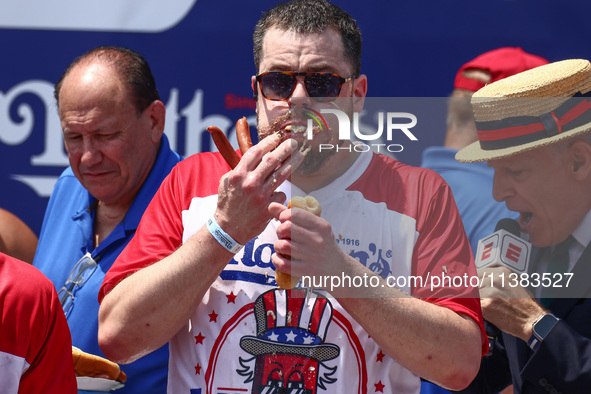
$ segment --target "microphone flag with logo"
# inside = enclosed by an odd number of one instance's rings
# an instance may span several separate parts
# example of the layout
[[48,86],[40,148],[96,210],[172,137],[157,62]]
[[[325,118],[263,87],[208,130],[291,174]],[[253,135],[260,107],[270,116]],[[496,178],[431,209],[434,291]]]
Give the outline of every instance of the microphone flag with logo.
[[497,224],[494,233],[484,238],[479,241],[475,260],[476,268],[479,269],[493,265],[502,265],[516,272],[520,273],[527,272],[530,258],[531,248],[531,243],[520,238],[520,227],[517,221],[506,218],[500,220]]

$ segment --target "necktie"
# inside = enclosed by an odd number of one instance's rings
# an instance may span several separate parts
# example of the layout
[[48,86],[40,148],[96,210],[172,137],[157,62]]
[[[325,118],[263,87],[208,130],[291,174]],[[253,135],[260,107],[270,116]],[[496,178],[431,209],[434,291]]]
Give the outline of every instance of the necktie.
[[565,286],[566,280],[563,275],[569,271],[569,250],[576,240],[572,235],[569,235],[566,240],[557,245],[551,253],[548,260],[548,264],[546,272],[551,280],[551,281],[547,287],[547,283],[542,282],[543,286],[540,299],[541,303],[544,307],[548,308],[561,289],[560,285]]

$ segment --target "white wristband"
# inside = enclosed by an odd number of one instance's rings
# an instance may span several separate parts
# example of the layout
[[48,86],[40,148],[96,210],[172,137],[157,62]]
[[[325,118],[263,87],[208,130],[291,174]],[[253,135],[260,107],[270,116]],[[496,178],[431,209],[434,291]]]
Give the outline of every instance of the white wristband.
[[206,225],[209,231],[216,240],[226,249],[232,253],[237,253],[245,246],[238,243],[223,230],[212,216],[212,217],[207,220]]

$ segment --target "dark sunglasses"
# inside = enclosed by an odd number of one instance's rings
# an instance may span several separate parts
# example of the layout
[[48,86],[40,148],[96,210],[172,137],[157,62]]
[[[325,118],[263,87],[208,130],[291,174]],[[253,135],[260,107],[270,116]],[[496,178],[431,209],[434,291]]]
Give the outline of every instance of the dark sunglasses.
[[355,74],[343,79],[339,74],[329,73],[301,72],[266,72],[256,76],[262,95],[267,99],[275,101],[280,101],[287,100],[292,94],[295,88],[297,81],[296,76],[304,76],[304,84],[309,96],[319,101],[332,101],[339,95],[343,84],[355,78]]

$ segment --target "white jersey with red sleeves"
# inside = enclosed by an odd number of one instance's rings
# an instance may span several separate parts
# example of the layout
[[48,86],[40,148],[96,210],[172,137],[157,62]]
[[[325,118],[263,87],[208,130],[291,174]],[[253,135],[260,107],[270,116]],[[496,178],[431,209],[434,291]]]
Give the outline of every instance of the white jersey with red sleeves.
[[[258,237],[250,241],[229,263],[211,287],[185,327],[170,341],[169,393],[392,393],[419,393],[420,379],[386,355],[361,326],[327,292],[296,289],[287,291],[277,289],[271,256],[274,251],[277,221],[272,221]],[[448,275],[476,275],[470,249],[449,188],[433,171],[408,166],[389,158],[368,152],[362,154],[348,171],[329,185],[311,193],[322,205],[322,216],[330,223],[337,242],[345,252],[404,291],[471,317],[483,328],[477,289],[460,286],[432,286],[431,277]],[[205,153],[192,156],[179,164],[165,181],[144,215],[135,237],[107,274],[100,297],[131,273],[171,253],[202,227],[215,210],[219,178],[229,169],[218,154]],[[297,187],[286,182],[280,188],[288,195],[305,195]]]

